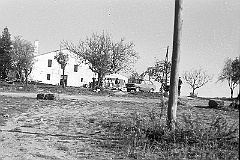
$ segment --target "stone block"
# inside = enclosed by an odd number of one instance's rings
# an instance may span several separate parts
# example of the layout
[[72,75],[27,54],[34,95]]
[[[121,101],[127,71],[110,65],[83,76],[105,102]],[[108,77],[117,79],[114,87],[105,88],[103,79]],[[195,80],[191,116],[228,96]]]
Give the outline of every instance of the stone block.
[[49,93],[45,94],[43,93],[39,93],[41,94],[37,94],[37,99],[51,100],[55,100],[56,98],[55,94]]
[[210,99],[208,103],[209,107],[212,108],[219,108],[224,107],[224,101],[220,100],[216,100]]
[[46,96],[42,93],[38,94],[37,95],[37,99],[44,99],[44,96]]
[[56,99],[54,94],[48,93],[49,94],[45,94],[44,99],[47,100],[52,100]]

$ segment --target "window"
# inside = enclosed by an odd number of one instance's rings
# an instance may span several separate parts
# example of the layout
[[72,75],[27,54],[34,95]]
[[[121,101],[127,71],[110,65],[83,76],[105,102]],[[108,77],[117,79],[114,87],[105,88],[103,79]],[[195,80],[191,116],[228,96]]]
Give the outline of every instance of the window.
[[78,65],[74,65],[74,72],[78,72]]
[[48,67],[52,67],[52,60],[50,59],[48,59]]
[[83,78],[81,78],[81,82],[83,82]]
[[50,80],[50,74],[47,74],[47,80]]

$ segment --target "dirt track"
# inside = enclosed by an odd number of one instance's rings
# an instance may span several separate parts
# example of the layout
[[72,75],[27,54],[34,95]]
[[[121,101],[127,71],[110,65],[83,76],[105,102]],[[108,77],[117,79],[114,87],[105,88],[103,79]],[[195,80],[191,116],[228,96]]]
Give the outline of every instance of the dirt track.
[[[135,102],[139,102],[158,103],[160,102],[160,99],[148,99],[138,98],[126,97],[122,97],[104,96],[100,96],[82,95],[74,95],[60,94],[55,95],[60,99],[84,100],[99,101],[120,101]],[[37,93],[23,93],[5,92],[0,92],[0,95],[8,96],[13,97],[23,97],[36,98]]]
[[[66,160],[89,159],[96,160],[107,159],[128,159],[110,150],[106,150],[96,145],[101,139],[101,135],[105,133],[93,122],[89,122],[89,119],[96,119],[100,120],[104,118],[108,118],[109,115],[114,114],[123,115],[131,113],[133,110],[144,109],[139,105],[135,106],[135,101],[139,104],[152,103],[156,104],[160,100],[149,99],[118,97],[110,97],[78,95],[71,95],[59,94],[59,100],[55,101],[37,100],[36,97],[36,93],[22,93],[0,92],[1,104],[5,105],[0,107],[6,110],[16,107],[14,108],[21,111],[21,107],[27,107],[27,110],[17,114],[9,113],[6,124],[0,127],[0,160]],[[16,97],[14,99],[8,97]]]

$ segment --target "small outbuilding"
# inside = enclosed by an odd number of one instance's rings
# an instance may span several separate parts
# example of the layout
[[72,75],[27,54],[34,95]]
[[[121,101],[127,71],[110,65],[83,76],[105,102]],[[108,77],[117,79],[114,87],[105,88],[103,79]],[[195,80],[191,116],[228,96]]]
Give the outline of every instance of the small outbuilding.
[[106,75],[104,81],[104,87],[107,88],[113,88],[120,89],[124,88],[126,83],[128,82],[128,78],[120,74],[109,74],[111,75]]

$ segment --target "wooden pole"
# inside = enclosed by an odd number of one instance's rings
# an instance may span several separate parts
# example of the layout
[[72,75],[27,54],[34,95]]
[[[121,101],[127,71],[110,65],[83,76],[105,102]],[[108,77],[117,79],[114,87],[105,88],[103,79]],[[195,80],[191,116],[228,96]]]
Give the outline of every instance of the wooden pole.
[[[239,103],[240,103],[240,79],[239,79],[239,84],[238,84],[239,85],[239,94],[238,94],[238,100],[239,100]],[[239,55],[239,62],[240,62],[240,55]],[[239,104],[240,105],[240,104]]]
[[171,71],[170,84],[169,99],[168,103],[167,118],[167,123],[168,127],[172,130],[175,130],[176,114],[177,109],[178,91],[178,81],[179,77],[178,76],[178,72],[180,57],[180,41],[182,25],[182,0],[175,0],[175,10],[174,27],[173,42],[172,61]]
[[166,75],[165,80],[165,86],[167,86],[167,78],[168,72],[167,74],[168,68],[168,52],[169,46],[167,46],[167,51],[165,61],[166,65],[165,63],[166,67],[165,65],[165,77]]

